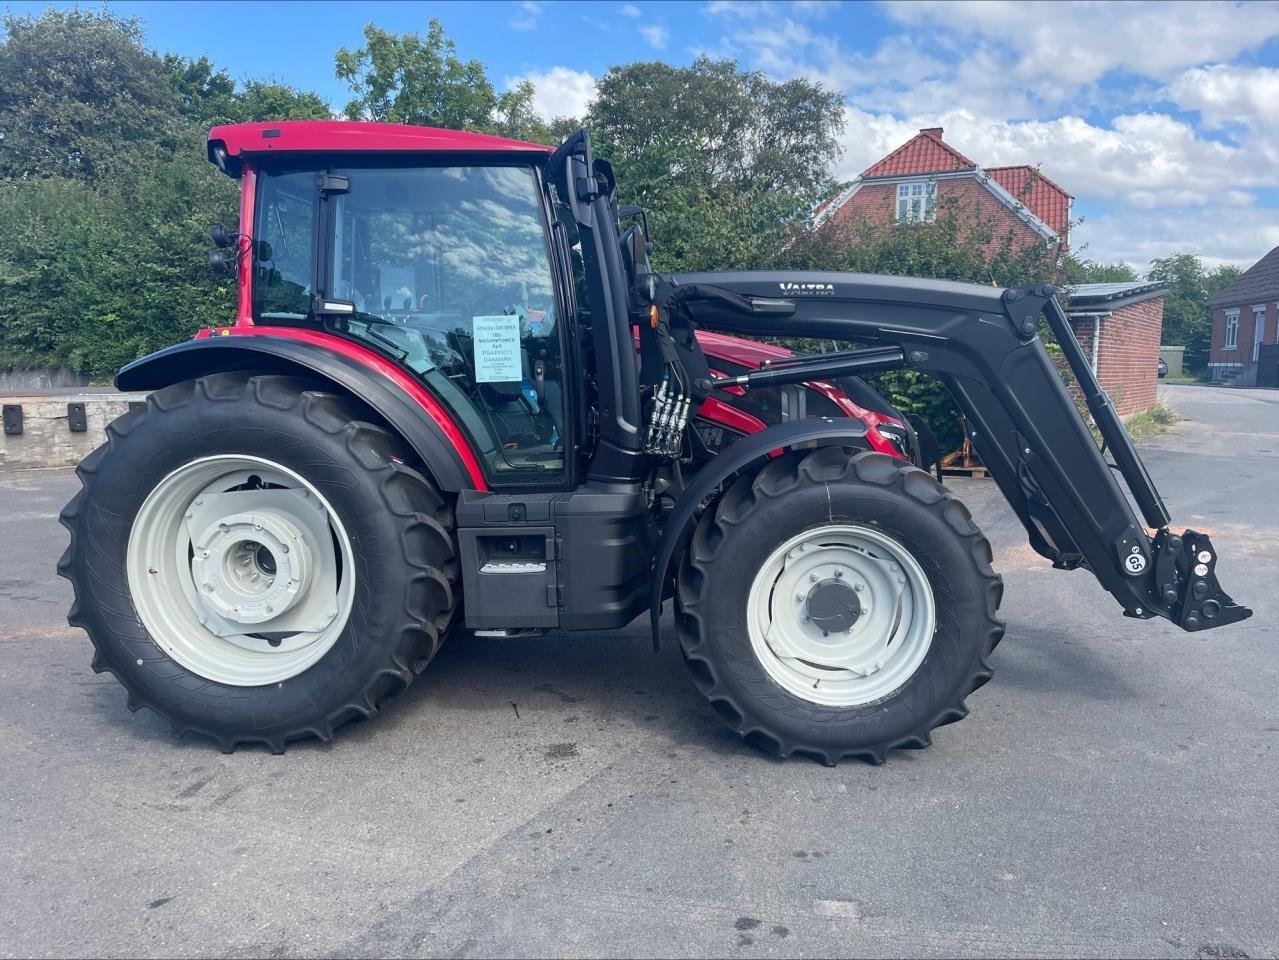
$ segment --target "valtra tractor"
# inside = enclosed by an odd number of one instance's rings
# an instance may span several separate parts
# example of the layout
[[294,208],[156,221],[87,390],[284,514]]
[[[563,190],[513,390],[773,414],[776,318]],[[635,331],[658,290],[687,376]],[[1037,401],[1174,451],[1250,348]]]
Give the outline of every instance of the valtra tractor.
[[[344,121],[218,126],[209,134],[209,158],[243,187],[238,230],[214,232],[239,277],[237,317],[124,367],[117,387],[150,393],[145,405],[120,418],[78,471],[83,487],[61,516],[72,537],[59,569],[76,590],[69,621],[90,634],[96,671],[109,670],[126,686],[130,707],[149,706],[183,732],[280,751],[295,738],[329,739],[345,720],[369,716],[425,668],[447,634],[516,637],[552,630],[605,631],[647,614],[656,641],[662,606],[673,600],[675,632],[696,686],[731,728],[771,754],[881,761],[892,748],[927,746],[932,729],[966,716],[965,698],[991,677],[989,660],[1004,631],[990,548],[961,502],[922,468],[909,443],[884,446],[901,417],[859,418],[836,401],[859,374],[905,367],[939,377],[965,415],[973,442],[1037,552],[1058,569],[1087,569],[1130,619],[1168,618],[1189,632],[1223,626],[1251,615],[1218,586],[1216,550],[1205,533],[1170,530],[1170,517],[1047,284],[1012,289],[876,275],[770,272],[653,274],[644,213],[619,207],[612,172],[581,131],[557,149],[470,133]],[[1037,336],[1041,321],[1054,333],[1113,461],[1105,460]],[[859,348],[811,356],[748,350],[718,337],[781,337],[858,343]],[[771,416],[749,413],[769,390]]]

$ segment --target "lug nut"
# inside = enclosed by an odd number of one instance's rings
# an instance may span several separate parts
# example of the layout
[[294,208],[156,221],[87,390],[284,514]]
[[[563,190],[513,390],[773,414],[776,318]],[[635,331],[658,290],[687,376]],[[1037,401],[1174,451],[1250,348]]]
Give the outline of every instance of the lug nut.
[[844,574],[843,570],[837,568],[834,572],[834,577],[838,579],[842,578]]
[[819,579],[818,574],[812,573],[809,577],[810,582],[816,583]]
[[854,584],[854,590],[858,592],[862,592],[865,588],[865,584],[860,581]]

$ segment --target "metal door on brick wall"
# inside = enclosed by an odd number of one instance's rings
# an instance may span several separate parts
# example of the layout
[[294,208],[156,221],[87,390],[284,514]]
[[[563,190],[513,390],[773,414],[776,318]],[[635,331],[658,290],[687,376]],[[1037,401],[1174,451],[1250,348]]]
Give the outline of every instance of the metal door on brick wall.
[[1279,343],[1275,344],[1261,344],[1258,349],[1257,386],[1262,387],[1279,387]]

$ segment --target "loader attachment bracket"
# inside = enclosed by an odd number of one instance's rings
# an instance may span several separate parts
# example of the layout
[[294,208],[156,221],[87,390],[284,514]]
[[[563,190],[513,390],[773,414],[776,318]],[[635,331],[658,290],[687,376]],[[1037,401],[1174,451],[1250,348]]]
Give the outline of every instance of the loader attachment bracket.
[[1157,534],[1154,541],[1156,553],[1155,578],[1163,600],[1169,606],[1172,620],[1184,629],[1191,632],[1224,625],[1246,619],[1252,611],[1238,604],[1223,591],[1215,575],[1218,556],[1207,534],[1187,529],[1180,537],[1164,529]]

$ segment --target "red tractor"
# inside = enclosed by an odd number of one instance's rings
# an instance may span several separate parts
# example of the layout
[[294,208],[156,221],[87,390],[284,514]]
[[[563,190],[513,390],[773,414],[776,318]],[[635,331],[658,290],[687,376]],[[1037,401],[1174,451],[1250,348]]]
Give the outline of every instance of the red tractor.
[[[58,569],[76,589],[69,622],[89,632],[96,670],[110,670],[140,705],[228,749],[249,742],[280,751],[294,738],[329,738],[347,719],[370,715],[425,667],[455,625],[493,637],[622,627],[647,611],[655,637],[666,600],[695,684],[729,726],[771,754],[882,760],[892,748],[926,746],[933,728],[965,716],[965,698],[989,679],[1002,587],[986,541],[954,495],[915,464],[914,436],[894,413],[852,396],[859,374],[907,367],[939,377],[972,427],[970,437],[1038,552],[1060,569],[1087,568],[1130,618],[1164,617],[1195,631],[1249,617],[1217,584],[1217,553],[1204,533],[1171,531],[1166,510],[1046,284],[1010,289],[884,276],[762,272],[655,275],[642,216],[624,232],[612,172],[581,131],[557,149],[469,133],[360,122],[235,124],[210,131],[209,159],[243,185],[239,230],[214,232],[240,279],[236,318],[123,368],[118,387],[151,392],[146,404],[110,425],[106,443],[79,466],[83,488],[61,515],[72,538]],[[1054,332],[1115,463],[1106,463],[1037,336],[1041,320]],[[803,357],[714,334],[857,342],[861,348]]]

